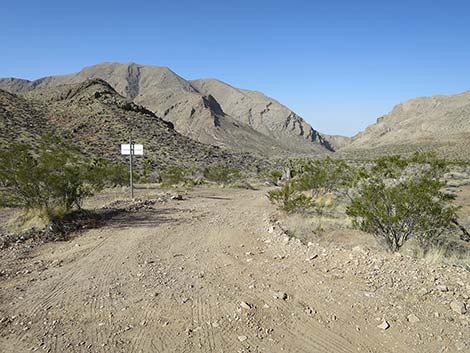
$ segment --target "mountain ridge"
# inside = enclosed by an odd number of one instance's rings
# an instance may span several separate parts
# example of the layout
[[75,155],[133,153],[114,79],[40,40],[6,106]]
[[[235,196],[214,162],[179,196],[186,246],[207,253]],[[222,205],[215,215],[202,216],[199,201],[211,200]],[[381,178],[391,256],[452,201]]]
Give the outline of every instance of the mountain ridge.
[[[119,150],[119,145],[127,141],[129,134],[133,134],[136,143],[143,143],[145,147],[145,154],[142,158],[148,160],[156,170],[176,165],[190,169],[202,170],[206,167],[215,164],[225,164],[245,170],[257,170],[266,164],[250,154],[233,153],[214,146],[202,144],[178,133],[171,122],[165,121],[146,108],[131,102],[117,93],[111,85],[100,79],[93,79],[78,83],[37,89],[19,94],[13,94],[0,89],[0,139],[4,148],[12,141],[20,141],[33,146],[44,136],[52,134],[71,142],[87,155],[117,161],[126,162]],[[141,164],[137,163],[138,169]]]
[[367,151],[371,156],[389,153],[411,153],[415,151],[435,151],[446,157],[465,159],[470,159],[470,90],[452,95],[443,95],[423,96],[410,99],[395,105],[389,113],[379,118],[365,129],[352,137],[349,144],[339,151],[343,154],[352,154]]
[[[313,155],[333,152],[333,148],[319,132],[315,130],[298,115],[277,101],[259,92],[236,88],[219,80],[219,85],[230,92],[231,100],[218,101],[223,95],[211,88],[203,87],[200,80],[186,80],[165,66],[154,66],[126,63],[106,62],[84,68],[79,72],[67,75],[49,76],[32,81],[12,78],[0,79],[0,88],[16,93],[25,92],[36,89],[72,83],[78,83],[88,79],[99,78],[109,83],[118,93],[140,105],[144,106],[162,118],[173,123],[177,131],[202,143],[220,146],[237,151],[252,152],[268,156],[298,154]],[[232,109],[235,103],[242,109]]]

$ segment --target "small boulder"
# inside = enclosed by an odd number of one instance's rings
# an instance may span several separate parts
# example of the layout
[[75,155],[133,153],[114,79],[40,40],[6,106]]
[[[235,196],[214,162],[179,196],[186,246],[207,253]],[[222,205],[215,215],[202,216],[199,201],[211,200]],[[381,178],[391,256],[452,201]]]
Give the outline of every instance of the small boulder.
[[390,324],[385,320],[383,320],[382,323],[377,326],[379,328],[383,330],[387,330],[390,326]]
[[273,293],[273,298],[276,299],[286,300],[288,297],[287,293],[283,292],[277,292]]
[[411,323],[416,323],[420,321],[420,320],[416,315],[412,313],[413,314],[408,315],[407,320]]
[[251,310],[252,306],[249,304],[243,301],[241,301],[240,306],[242,308],[247,310]]
[[458,301],[455,300],[451,302],[450,307],[453,311],[459,314],[466,314],[467,311],[465,303]]
[[440,284],[442,285],[437,285],[437,289],[441,292],[448,292],[448,287],[445,285],[444,285]]
[[317,258],[318,256],[318,254],[315,254],[306,259],[306,261],[311,261]]

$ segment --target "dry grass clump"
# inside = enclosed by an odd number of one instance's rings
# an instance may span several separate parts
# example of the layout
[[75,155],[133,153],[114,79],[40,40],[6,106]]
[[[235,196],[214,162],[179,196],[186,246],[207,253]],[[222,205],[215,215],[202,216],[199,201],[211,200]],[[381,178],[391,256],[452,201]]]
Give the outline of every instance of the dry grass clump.
[[38,230],[43,229],[49,224],[52,219],[59,219],[63,217],[65,213],[64,209],[56,208],[52,209],[36,208],[17,211],[7,222],[6,227],[10,232],[19,233],[33,228]]

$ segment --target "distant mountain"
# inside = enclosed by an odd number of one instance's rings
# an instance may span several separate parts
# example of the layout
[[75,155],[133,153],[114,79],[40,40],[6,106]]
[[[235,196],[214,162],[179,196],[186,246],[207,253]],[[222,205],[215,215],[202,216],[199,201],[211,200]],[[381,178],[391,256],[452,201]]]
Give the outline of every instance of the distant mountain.
[[349,137],[344,136],[340,135],[335,135],[321,134],[324,138],[336,152],[339,151],[350,144],[351,142],[351,138]]
[[0,79],[0,88],[13,93],[27,92],[35,89],[82,82],[88,79],[98,78],[107,82],[120,94],[130,100],[147,108],[164,119],[173,123],[177,131],[200,142],[224,147],[237,151],[257,152],[264,155],[317,154],[328,153],[333,150],[333,145],[295,113],[275,100],[257,92],[235,88],[220,81],[211,79],[187,81],[166,67],[149,66],[132,63],[125,64],[117,63],[102,63],[84,69],[75,74],[47,77],[32,81],[17,79]]
[[196,88],[199,92],[207,96],[212,96],[219,104],[225,114],[247,125],[266,136],[270,137],[282,144],[285,149],[293,151],[297,150],[305,152],[311,150],[312,144],[326,148],[331,149],[329,143],[315,130],[299,116],[289,109],[275,100],[259,92],[235,88],[221,81],[213,79],[201,79],[190,81],[192,86]]
[[438,152],[446,157],[468,159],[470,158],[470,90],[461,94],[453,95],[439,95],[428,97],[421,97],[409,100],[396,106],[390,113],[378,119],[376,123],[371,125],[351,139],[351,143],[341,150],[341,154],[360,155],[366,155],[373,156],[388,153],[408,153],[416,151],[427,151],[432,150]]
[[40,137],[46,134],[59,135],[75,144],[85,153],[91,156],[102,157],[112,160],[123,160],[119,148],[120,143],[126,143],[131,132],[135,139],[135,143],[144,143],[145,155],[141,158],[150,160],[157,169],[174,164],[200,168],[213,164],[223,163],[246,170],[258,168],[264,164],[250,154],[231,153],[214,146],[202,144],[180,134],[176,131],[171,123],[163,120],[147,109],[129,101],[118,93],[105,81],[98,79],[91,79],[80,83],[37,89],[16,95],[0,90],[0,141],[3,148],[13,141],[21,141],[34,145]]

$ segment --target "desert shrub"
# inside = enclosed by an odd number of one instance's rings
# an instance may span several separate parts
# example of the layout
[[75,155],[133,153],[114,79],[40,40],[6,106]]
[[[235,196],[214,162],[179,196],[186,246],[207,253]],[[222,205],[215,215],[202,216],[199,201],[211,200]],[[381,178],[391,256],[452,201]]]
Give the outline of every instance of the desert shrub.
[[312,197],[299,192],[294,187],[292,182],[286,181],[279,189],[268,191],[267,196],[271,203],[277,205],[279,209],[288,213],[309,211],[315,209],[315,203]]
[[142,178],[141,178],[143,182],[150,182],[152,170],[153,170],[153,165],[151,160],[149,159],[144,159],[142,163]]
[[351,217],[354,227],[373,234],[384,241],[392,251],[398,251],[409,238],[415,238],[418,244],[424,249],[441,244],[447,233],[460,232],[465,233],[460,239],[467,240],[468,233],[457,220],[457,209],[452,202],[454,197],[442,191],[446,183],[442,181],[448,169],[449,163],[432,153],[417,153],[408,158],[397,156],[381,157],[371,162],[351,165],[343,161],[328,158],[321,160],[290,160],[286,167],[292,177],[279,188],[268,192],[267,198],[282,210],[290,213],[312,211],[317,215],[328,214],[335,208],[328,203],[322,203],[322,199],[330,196],[343,206],[340,214]]
[[160,174],[163,184],[168,185],[174,185],[186,182],[189,178],[191,173],[189,170],[182,166],[175,165],[171,165],[162,170],[161,175]]
[[457,207],[453,206],[451,202],[454,197],[444,194],[441,190],[445,184],[439,180],[446,169],[444,164],[430,156],[416,155],[409,159],[404,159],[398,156],[384,157],[377,159],[360,184],[355,195],[347,209],[346,214],[353,218],[353,225],[362,230],[373,234],[384,240],[392,252],[400,249],[409,238],[416,237],[423,246],[427,243],[431,242],[447,231],[453,228],[452,220],[456,218]]
[[[114,186],[118,186],[129,185],[129,171],[127,165],[109,163],[100,170],[95,169],[94,171],[92,168],[92,174],[99,173],[103,175],[101,180],[104,180],[106,185]],[[134,180],[138,177],[134,174]]]
[[[121,186],[129,184],[129,172],[127,164],[115,164],[106,159],[100,158],[93,158],[86,168],[86,178],[87,182],[99,187],[99,189],[105,186]],[[134,173],[133,175],[135,180],[137,179],[137,175]]]
[[29,146],[22,144],[11,144],[8,148],[0,152],[0,183],[4,186],[3,191],[0,195],[2,202],[17,206],[27,210],[37,209],[42,210],[47,215],[58,209],[67,212],[75,207],[80,208],[84,198],[101,189],[107,184],[107,175],[108,166],[100,165],[85,158],[73,147],[56,139],[48,138],[40,142],[37,149],[33,149]]
[[271,184],[275,185],[279,185],[278,184],[281,179],[283,175],[284,174],[280,171],[276,169],[271,169],[273,170],[268,170],[262,173],[261,173],[260,177],[264,178],[263,179]]
[[315,211],[319,212],[326,207],[315,201],[321,196],[328,193],[346,190],[358,181],[358,171],[354,168],[342,161],[327,158],[322,160],[313,160],[309,159],[291,160],[287,162],[286,169],[291,176],[291,178],[283,183],[279,189],[268,192],[267,196],[270,201],[275,204],[282,210],[290,213],[295,212]]
[[328,158],[320,160],[299,160],[293,163],[292,169],[294,188],[299,191],[310,191],[314,198],[322,194],[350,188],[358,180],[358,171],[354,168],[343,161],[339,160],[335,160],[328,157]]
[[241,178],[242,175],[238,169],[232,168],[222,164],[213,165],[205,168],[204,173],[204,177],[208,180],[213,182],[225,184],[233,182]]

